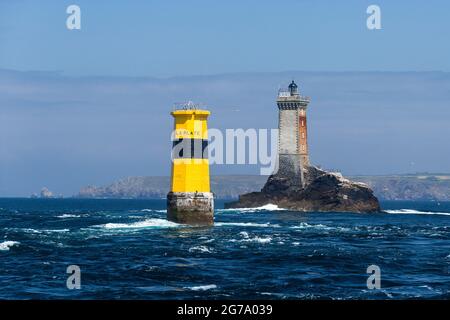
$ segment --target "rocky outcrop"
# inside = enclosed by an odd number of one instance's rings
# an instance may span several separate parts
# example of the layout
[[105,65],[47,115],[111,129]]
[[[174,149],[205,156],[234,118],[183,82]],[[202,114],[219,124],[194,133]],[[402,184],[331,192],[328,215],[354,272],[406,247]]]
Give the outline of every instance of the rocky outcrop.
[[254,192],[246,194],[240,196],[238,201],[232,202],[225,204],[225,208],[259,207],[270,203],[275,204],[282,208],[300,211],[341,212],[356,212],[361,213],[380,212],[381,210],[378,200],[373,194],[373,192],[366,184],[358,182],[354,182],[344,178],[341,174],[329,172],[311,166],[303,169],[303,174],[305,182],[304,186],[300,186],[298,182],[301,177],[295,176],[287,176],[279,174],[271,175],[260,192]]

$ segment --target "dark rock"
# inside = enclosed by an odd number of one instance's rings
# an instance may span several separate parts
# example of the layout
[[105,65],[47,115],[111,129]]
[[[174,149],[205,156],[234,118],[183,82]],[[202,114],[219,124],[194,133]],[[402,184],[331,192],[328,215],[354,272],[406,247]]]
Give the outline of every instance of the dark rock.
[[341,212],[357,212],[361,213],[380,212],[381,210],[378,200],[373,194],[373,191],[364,183],[350,181],[338,173],[327,172],[312,166],[303,169],[303,174],[305,183],[303,187],[299,186],[299,176],[287,176],[279,174],[271,175],[260,192],[256,192],[245,194],[240,196],[238,201],[226,203],[225,208],[259,207],[270,203],[275,204],[282,208],[300,211]]

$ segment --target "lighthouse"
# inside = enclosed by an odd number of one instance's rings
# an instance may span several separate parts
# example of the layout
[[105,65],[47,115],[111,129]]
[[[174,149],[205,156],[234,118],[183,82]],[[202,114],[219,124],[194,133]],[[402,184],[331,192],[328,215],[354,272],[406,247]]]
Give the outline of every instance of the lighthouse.
[[280,89],[278,93],[277,104],[279,111],[279,143],[278,147],[279,163],[278,174],[291,179],[295,177],[299,187],[305,187],[304,170],[310,165],[307,138],[307,118],[306,113],[310,98],[300,95],[297,84],[292,80],[287,89]]
[[366,185],[359,182],[353,182],[344,178],[339,174],[325,171],[310,164],[307,137],[307,107],[310,102],[310,98],[301,95],[296,83],[292,81],[287,89],[280,89],[276,100],[279,111],[278,169],[269,177],[260,192],[253,192],[240,195],[237,201],[225,203],[225,208],[252,208],[272,204],[294,211],[303,212],[381,212],[380,205],[372,190]]
[[208,143],[207,121],[210,111],[199,109],[192,103],[190,102],[181,108],[170,113],[174,119],[174,130],[172,134],[172,155],[171,188],[167,196],[167,216],[168,220],[179,223],[199,225],[211,225],[214,221],[213,215],[214,209],[213,195],[210,190],[209,164],[207,147]]

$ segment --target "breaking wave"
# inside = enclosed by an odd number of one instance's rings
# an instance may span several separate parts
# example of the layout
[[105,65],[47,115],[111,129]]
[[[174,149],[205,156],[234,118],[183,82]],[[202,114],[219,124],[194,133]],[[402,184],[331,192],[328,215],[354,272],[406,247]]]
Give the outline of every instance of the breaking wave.
[[165,228],[178,227],[181,225],[164,219],[151,218],[153,219],[145,219],[147,220],[131,223],[109,223],[97,226],[106,229],[128,229],[151,228]]
[[195,286],[189,287],[185,287],[185,289],[189,289],[195,291],[204,291],[212,289],[216,289],[218,287],[214,284],[209,284],[211,285]]
[[385,210],[386,213],[393,214],[407,214],[426,215],[443,215],[450,216],[450,213],[446,212],[438,212],[426,211],[422,211],[410,209],[400,209],[396,210]]
[[11,247],[16,246],[20,244],[20,242],[14,241],[5,241],[1,243],[0,244],[0,251],[9,251]]
[[59,218],[77,218],[81,217],[81,215],[67,214],[63,214],[56,217]]
[[210,253],[212,252],[211,249],[205,246],[197,246],[189,248],[189,252],[197,252],[206,253]]
[[270,236],[264,237],[260,237],[256,236],[251,238],[246,238],[240,241],[243,242],[251,242],[263,244],[269,243],[273,240],[272,239]]
[[298,225],[289,227],[292,229],[314,229],[326,231],[346,232],[351,231],[351,228],[339,226],[330,226],[322,224],[311,224],[304,222],[303,222]]
[[167,210],[165,209],[160,210],[152,209],[143,209],[139,211],[144,212],[155,212],[162,213],[166,213]]
[[239,222],[233,223],[235,222],[215,222],[214,226],[231,226],[250,227],[278,227],[280,226],[276,224],[264,223],[255,223],[247,222],[249,223],[243,222]]
[[21,232],[31,234],[38,234],[57,233],[68,232],[71,230],[67,229],[42,229],[24,228],[6,228],[9,230],[16,232]]
[[234,239],[230,240],[230,242],[251,242],[263,244],[269,243],[272,241],[272,237],[269,236],[265,237],[260,237],[256,236],[254,237],[250,237],[248,233],[244,231],[243,231],[239,233],[241,235],[242,239],[238,240]]

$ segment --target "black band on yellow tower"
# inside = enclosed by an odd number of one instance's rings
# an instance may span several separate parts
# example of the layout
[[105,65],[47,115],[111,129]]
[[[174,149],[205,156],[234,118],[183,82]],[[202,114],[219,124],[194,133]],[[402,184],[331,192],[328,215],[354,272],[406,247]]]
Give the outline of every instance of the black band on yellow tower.
[[173,141],[172,154],[172,159],[208,159],[208,140],[202,139],[182,138]]

